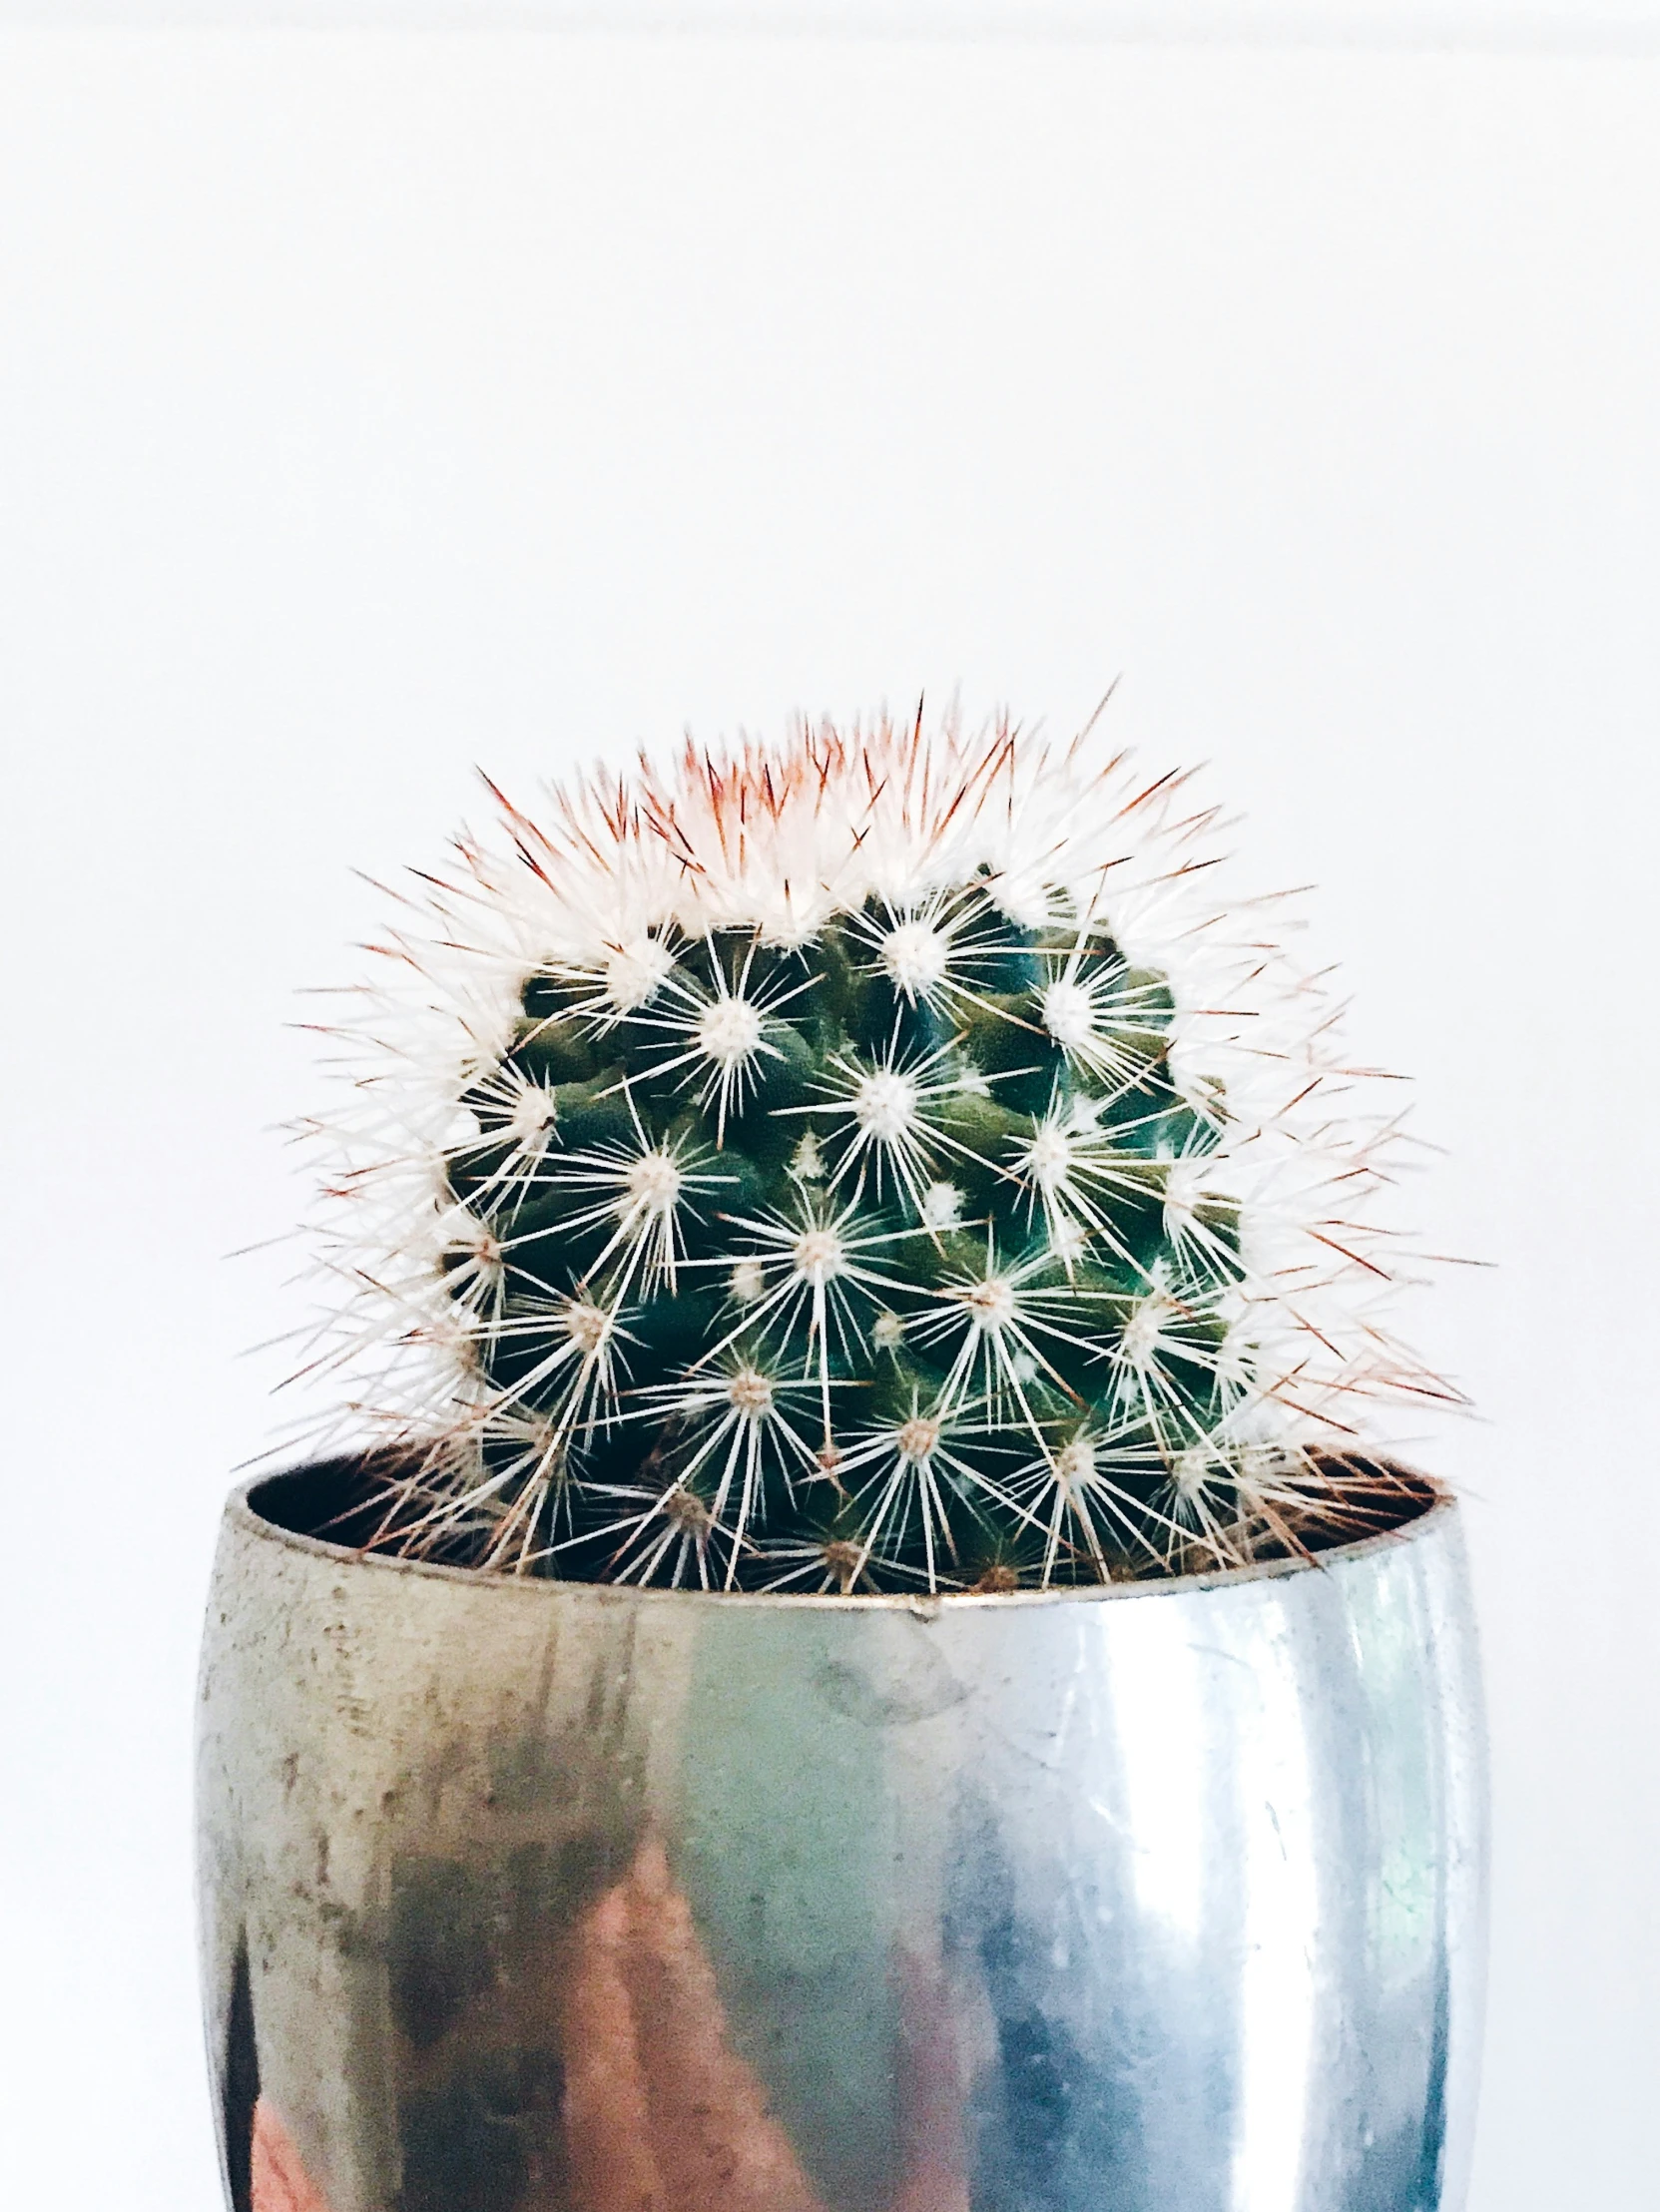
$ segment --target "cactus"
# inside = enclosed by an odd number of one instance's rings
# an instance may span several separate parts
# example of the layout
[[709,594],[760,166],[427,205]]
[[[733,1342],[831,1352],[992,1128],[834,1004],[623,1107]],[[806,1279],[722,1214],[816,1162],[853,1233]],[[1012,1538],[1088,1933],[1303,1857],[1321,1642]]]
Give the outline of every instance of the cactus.
[[1372,1308],[1391,1273],[1368,1214],[1396,1125],[1357,1109],[1323,994],[1267,941],[1267,908],[1216,906],[1208,891],[1213,813],[1188,809],[1183,778],[1138,782],[1129,761],[1046,747],[1001,725],[978,737],[889,726],[799,732],[792,742],[556,791],[541,822],[498,799],[504,845],[462,839],[453,880],[422,879],[417,923],[382,946],[402,977],[358,1025],[380,1058],[357,1075],[357,1113],[330,1125],[328,1272],[347,1292],[326,1317],[326,1352],[353,1375],[348,1413],[391,1445],[376,1542],[489,1569],[729,1590],[828,1592],[1005,1590],[1237,1564],[1387,1522],[1400,1481],[1365,1447],[1366,1405],[1439,1387],[1389,1342]]

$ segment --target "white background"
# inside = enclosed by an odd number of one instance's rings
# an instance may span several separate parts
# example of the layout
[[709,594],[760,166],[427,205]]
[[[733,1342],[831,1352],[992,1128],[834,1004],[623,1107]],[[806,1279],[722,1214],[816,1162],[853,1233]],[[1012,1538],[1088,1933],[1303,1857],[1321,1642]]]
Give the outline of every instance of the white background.
[[1426,1243],[1498,1264],[1449,1274],[1413,1334],[1477,1398],[1485,1419],[1424,1447],[1467,1489],[1491,1687],[1498,1830],[1491,2031],[1474,2212],[1651,2212],[1660,2026],[1656,1689],[1654,752],[1660,711],[1660,64],[1607,57],[1146,50],[1088,44],[15,31],[0,36],[0,711],[4,718],[6,1546],[5,1880],[0,2190],[30,2212],[209,2212],[218,2204],[191,1965],[189,1760],[195,1634],[220,1497],[233,1465],[271,1439],[276,1358],[238,1356],[296,1317],[278,1260],[220,1257],[285,1227],[301,1200],[273,1124],[318,1098],[296,987],[347,979],[382,903],[349,873],[431,860],[474,797],[474,760],[517,789],[590,753],[960,691],[971,714],[1005,702],[1065,733],[1122,674],[1113,716],[1158,765],[1200,758],[1249,820],[1239,837],[1252,886],[1317,879],[1310,947],[1345,964],[1362,1054],[1416,1073],[1418,1123],[1451,1157],[1408,1196]]

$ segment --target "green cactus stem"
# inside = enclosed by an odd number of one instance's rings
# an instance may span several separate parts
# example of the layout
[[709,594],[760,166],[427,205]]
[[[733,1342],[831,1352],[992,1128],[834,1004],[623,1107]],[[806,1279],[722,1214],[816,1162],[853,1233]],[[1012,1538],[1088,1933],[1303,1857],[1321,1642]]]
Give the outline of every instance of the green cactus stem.
[[[352,1261],[351,1354],[371,1342],[390,1358],[404,1402],[357,1401],[393,1430],[403,1467],[388,1489],[382,1539],[430,1556],[514,1571],[737,1591],[999,1591],[1235,1563],[1367,1510],[1379,1477],[1331,1471],[1355,1446],[1354,1403],[1424,1380],[1390,1349],[1355,1289],[1384,1275],[1358,1214],[1378,1179],[1379,1124],[1332,1120],[1332,1093],[1349,1083],[1304,1035],[1261,1035],[1263,1010],[1329,1013],[1257,943],[1214,956],[1220,925],[1192,909],[1187,846],[1209,817],[1172,818],[1173,791],[1020,748],[1005,729],[978,741],[881,729],[863,738],[817,732],[790,748],[565,798],[550,830],[503,806],[514,848],[505,859],[465,845],[468,883],[439,902],[483,907],[495,929],[397,950],[445,988],[454,1049],[413,1043],[371,1092],[399,1134],[357,1149],[332,1187],[374,1220],[381,1251]],[[1145,845],[1140,871],[1121,864],[1126,826]]]

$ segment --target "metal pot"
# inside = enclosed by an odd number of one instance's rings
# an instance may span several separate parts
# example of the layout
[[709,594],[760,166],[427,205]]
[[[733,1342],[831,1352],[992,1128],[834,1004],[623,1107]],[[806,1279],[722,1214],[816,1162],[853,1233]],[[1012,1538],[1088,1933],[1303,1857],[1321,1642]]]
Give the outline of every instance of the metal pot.
[[1483,1990],[1485,1810],[1479,1683],[1458,1515],[1430,1490],[1407,1526],[1305,1563],[1096,1590],[937,1599],[714,1596],[499,1578],[369,1556],[308,1535],[350,1491],[349,1467],[318,1467],[245,1486],[229,1500],[211,1600],[200,1697],[200,1878],[207,2016],[229,2203],[268,2212],[1446,2212],[1463,2203]]

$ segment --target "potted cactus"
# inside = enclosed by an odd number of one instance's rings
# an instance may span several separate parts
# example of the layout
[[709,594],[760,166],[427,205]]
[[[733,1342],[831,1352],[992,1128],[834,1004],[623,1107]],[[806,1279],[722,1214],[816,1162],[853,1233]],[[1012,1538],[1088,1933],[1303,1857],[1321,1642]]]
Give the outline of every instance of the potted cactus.
[[298,1468],[246,1485],[229,1504],[203,1665],[202,1886],[208,2021],[231,2206],[345,2212],[1081,2212],[1084,2206],[1416,2212],[1460,2202],[1479,2022],[1483,1849],[1479,1701],[1455,1508],[1383,1446],[1383,1407],[1445,1390],[1390,1340],[1379,1303],[1394,1271],[1374,1213],[1397,1130],[1342,1056],[1325,996],[1270,940],[1267,911],[1212,896],[1213,818],[1121,758],[917,722],[593,778],[527,815],[496,794],[501,832],[419,886],[355,1023],[348,1109],[310,1128],[327,1149],[320,1241],[330,1293],[309,1359],[339,1372],[345,1430]]

